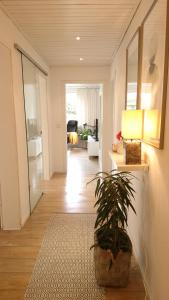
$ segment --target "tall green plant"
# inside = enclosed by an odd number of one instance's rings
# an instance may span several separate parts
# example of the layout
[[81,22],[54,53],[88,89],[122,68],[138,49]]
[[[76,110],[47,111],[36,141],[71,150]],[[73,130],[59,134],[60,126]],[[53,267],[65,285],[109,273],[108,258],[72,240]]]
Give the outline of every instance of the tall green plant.
[[97,173],[95,178],[90,181],[97,181],[95,192],[96,201],[95,206],[97,209],[97,216],[95,224],[95,231],[96,237],[97,242],[91,247],[99,246],[104,249],[110,249],[115,259],[120,250],[127,252],[132,252],[132,246],[131,241],[126,231],[126,227],[128,226],[128,211],[130,207],[136,214],[136,212],[132,204],[132,199],[134,199],[134,190],[132,186],[132,181],[134,176],[129,172],[116,172],[114,170],[108,173],[104,172]]

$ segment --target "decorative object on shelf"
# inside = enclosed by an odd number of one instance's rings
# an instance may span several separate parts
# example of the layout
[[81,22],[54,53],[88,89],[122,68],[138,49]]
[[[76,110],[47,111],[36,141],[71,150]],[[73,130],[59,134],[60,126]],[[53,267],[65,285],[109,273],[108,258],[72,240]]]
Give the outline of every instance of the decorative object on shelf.
[[127,48],[126,53],[126,89],[125,108],[128,110],[133,110],[138,108],[139,107],[140,99],[140,87],[141,67],[141,49],[142,51],[140,44],[141,37],[142,31],[141,33],[141,28],[139,28],[134,35]]
[[113,152],[117,152],[117,144],[113,143],[112,146],[112,150]]
[[94,179],[90,181],[97,181],[95,192],[96,201],[95,206],[97,209],[97,216],[95,224],[95,244],[90,248],[94,248],[95,274],[98,285],[105,286],[125,287],[128,282],[132,250],[132,244],[126,230],[128,218],[128,211],[130,207],[135,213],[135,210],[132,204],[132,199],[134,199],[134,190],[132,186],[133,175],[129,172],[118,172],[112,171],[108,173],[104,172],[97,173]]
[[122,154],[123,152],[123,142],[121,134],[121,131],[120,131],[116,134],[116,138],[118,141],[118,143],[114,143],[112,146],[113,153],[114,152],[118,152],[116,153]]
[[116,135],[116,139],[119,141],[123,140],[122,139],[121,131],[119,131]]
[[117,152],[116,150],[117,153],[122,154],[124,150],[123,147],[123,141],[121,133],[121,131],[119,131],[116,135],[116,139],[118,140],[117,147]]
[[124,142],[124,151],[125,163],[128,164],[141,164],[141,143],[143,127],[143,110],[124,110],[122,113],[122,135]]
[[143,141],[157,148],[162,149],[164,141],[165,112],[167,87],[168,67],[168,63],[169,41],[168,37],[169,33],[169,22],[168,17],[169,7],[169,1],[165,0],[163,1],[156,1],[149,13],[146,17],[142,25],[143,37],[142,62],[141,91],[141,109],[145,110],[144,126],[143,135]]

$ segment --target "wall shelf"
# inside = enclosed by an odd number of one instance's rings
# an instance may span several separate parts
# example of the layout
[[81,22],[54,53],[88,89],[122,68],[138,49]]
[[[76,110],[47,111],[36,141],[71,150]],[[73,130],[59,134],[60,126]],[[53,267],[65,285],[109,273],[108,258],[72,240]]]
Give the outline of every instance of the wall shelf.
[[109,151],[109,155],[112,161],[112,169],[116,169],[120,171],[148,171],[149,167],[149,165],[143,161],[142,162],[141,164],[137,164],[131,165],[131,164],[129,165],[125,164],[123,155],[115,152]]

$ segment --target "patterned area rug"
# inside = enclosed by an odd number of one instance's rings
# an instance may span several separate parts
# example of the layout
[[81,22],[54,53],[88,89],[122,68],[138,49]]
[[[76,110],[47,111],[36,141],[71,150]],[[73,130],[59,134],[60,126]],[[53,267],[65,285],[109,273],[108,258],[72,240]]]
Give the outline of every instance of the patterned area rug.
[[72,300],[101,300],[105,299],[104,289],[100,288],[96,285],[95,279],[93,257],[93,250],[90,250],[90,247],[93,243],[93,231],[95,218],[95,214],[57,214],[51,219],[44,238],[30,282],[26,291],[25,298],[27,300],[39,300],[37,299],[46,300],[56,300],[54,299],[65,300],[67,299]]

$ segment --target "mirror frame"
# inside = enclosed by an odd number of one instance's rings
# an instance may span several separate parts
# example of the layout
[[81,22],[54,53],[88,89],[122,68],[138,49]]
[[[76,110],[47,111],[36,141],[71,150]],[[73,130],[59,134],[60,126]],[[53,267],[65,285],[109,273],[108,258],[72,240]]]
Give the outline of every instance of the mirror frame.
[[[168,71],[168,67],[169,45],[169,14],[169,0],[165,0],[166,10],[165,20],[165,24],[163,30],[164,30],[166,34],[164,40],[164,49],[163,56],[164,54],[163,62],[161,67],[163,71],[164,72],[160,73],[161,78],[162,82],[161,95],[161,104],[160,109],[161,119],[160,117],[159,139],[156,140],[158,141],[153,141],[153,137],[145,138],[143,136],[143,142],[144,142],[154,147],[159,149],[163,149],[164,145],[164,131],[165,125],[166,103],[167,93]],[[141,96],[143,79],[144,55],[144,38],[145,26],[148,19],[152,16],[151,14],[155,8],[158,2],[159,1],[155,0],[147,14],[144,19],[141,26],[142,36],[142,56],[141,61],[142,69],[141,73],[140,99],[139,108],[144,108],[142,105],[142,101]],[[155,107],[151,108],[157,110],[157,108]],[[145,112],[146,114],[146,109]]]

